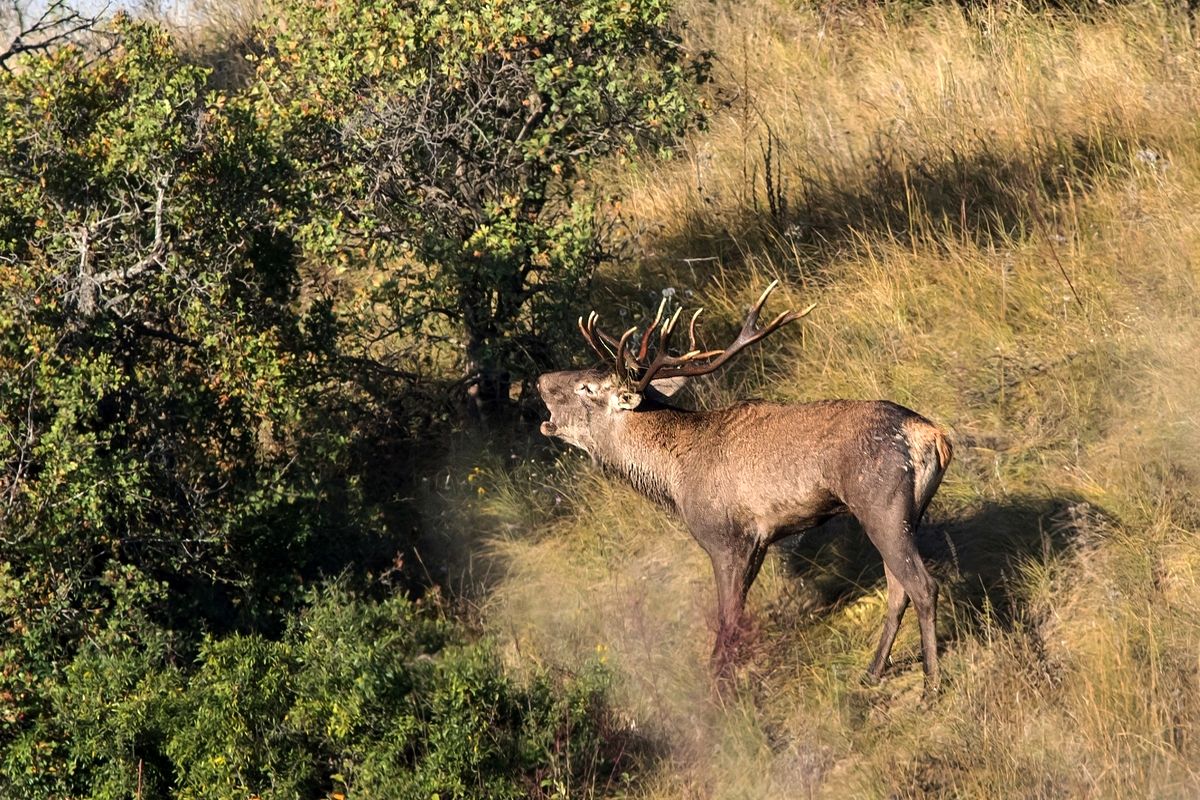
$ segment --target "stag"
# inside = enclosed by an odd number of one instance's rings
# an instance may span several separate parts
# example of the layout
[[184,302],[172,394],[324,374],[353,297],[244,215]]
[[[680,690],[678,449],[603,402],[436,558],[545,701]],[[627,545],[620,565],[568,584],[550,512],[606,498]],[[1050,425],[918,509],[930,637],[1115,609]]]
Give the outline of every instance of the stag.
[[540,432],[586,451],[596,463],[628,480],[639,492],[675,511],[710,558],[717,588],[718,618],[712,665],[717,678],[728,678],[740,657],[745,636],[744,603],[771,543],[818,526],[841,513],[853,514],[883,558],[887,589],[887,610],[879,645],[864,678],[873,683],[881,678],[908,602],[915,605],[920,632],[926,693],[936,693],[940,684],[935,624],[938,588],[918,552],[914,535],[952,457],[946,433],[921,415],[888,401],[827,400],[798,404],[743,401],[715,411],[691,411],[670,402],[688,379],[714,372],[750,346],[813,310],[785,311],[760,328],[757,318],[778,282],[773,282],[753,305],[733,343],[717,351],[698,345],[696,326],[701,309],[690,316],[687,347],[673,356],[671,340],[680,324],[681,310],[664,319],[664,305],[636,342],[637,326],[615,338],[601,330],[596,312],[579,321],[580,332],[603,362],[595,368],[545,373],[538,380],[539,391],[551,414]]

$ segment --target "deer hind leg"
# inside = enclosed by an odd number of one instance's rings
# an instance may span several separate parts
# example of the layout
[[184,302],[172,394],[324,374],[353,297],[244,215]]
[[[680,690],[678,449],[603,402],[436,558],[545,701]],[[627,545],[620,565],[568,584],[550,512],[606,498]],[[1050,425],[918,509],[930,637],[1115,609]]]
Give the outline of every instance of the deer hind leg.
[[881,637],[875,656],[865,676],[870,684],[878,683],[886,666],[890,663],[890,653],[905,611],[909,603],[909,598],[898,578],[885,564],[884,569],[887,582],[887,612]]
[[878,514],[867,513],[860,517],[869,537],[883,558],[889,586],[889,612],[885,622],[879,650],[868,674],[882,668],[880,656],[886,657],[899,624],[899,614],[896,613],[893,628],[893,578],[898,582],[916,610],[920,630],[926,694],[936,694],[940,687],[940,679],[936,635],[936,610],[938,590],[937,583],[929,573],[916,547],[915,533],[918,516],[912,503],[897,502],[890,508]]
[[766,545],[747,539],[739,539],[729,546],[712,547],[709,551],[716,582],[718,603],[716,639],[711,659],[711,664],[714,675],[721,679],[729,678],[744,654],[742,650],[745,638],[744,606],[748,592],[760,569],[766,554]]

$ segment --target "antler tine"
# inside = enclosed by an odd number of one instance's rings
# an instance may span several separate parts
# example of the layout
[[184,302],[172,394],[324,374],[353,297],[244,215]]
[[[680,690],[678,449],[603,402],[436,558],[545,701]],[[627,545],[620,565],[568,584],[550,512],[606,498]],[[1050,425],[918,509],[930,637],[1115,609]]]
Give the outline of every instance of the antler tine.
[[618,343],[614,363],[618,379],[623,384],[628,385],[631,381],[629,373],[629,368],[626,362],[626,350],[629,341],[633,334],[637,331],[637,327],[633,326],[624,332]]
[[753,305],[748,313],[745,321],[743,325],[743,332],[754,330],[757,324],[758,316],[770,295],[777,287],[779,283],[778,279],[771,282],[762,293],[757,301]]
[[662,356],[666,355],[670,340],[681,313],[682,308],[676,310],[669,320],[661,327],[658,346],[658,350],[656,354],[656,361]]
[[[578,319],[578,326],[581,333],[587,343],[597,354],[602,359],[607,359],[608,355],[604,353],[585,325],[584,319],[581,315]],[[591,321],[591,315],[589,315],[589,324]]]
[[613,351],[618,343],[618,339],[605,332],[598,327],[599,315],[593,311],[589,317],[589,329],[593,336],[597,337],[607,345],[609,352],[609,357],[611,357]]
[[585,324],[583,317],[579,318],[578,323],[579,329],[585,340],[601,359],[607,361],[613,357],[618,340],[598,328],[599,315],[594,311],[589,313]]
[[689,345],[688,350],[691,352],[696,350],[696,331],[695,331],[697,319],[704,310],[702,306],[694,312],[689,323]]
[[800,312],[793,309],[782,312],[778,315],[766,326],[760,332],[759,338],[763,337],[786,324],[802,318],[810,313],[816,307],[816,303],[812,303]]
[[642,337],[640,346],[635,360],[640,363],[644,362],[647,356],[650,342],[656,327],[660,324],[668,299],[664,297],[661,301],[653,322],[647,329]]

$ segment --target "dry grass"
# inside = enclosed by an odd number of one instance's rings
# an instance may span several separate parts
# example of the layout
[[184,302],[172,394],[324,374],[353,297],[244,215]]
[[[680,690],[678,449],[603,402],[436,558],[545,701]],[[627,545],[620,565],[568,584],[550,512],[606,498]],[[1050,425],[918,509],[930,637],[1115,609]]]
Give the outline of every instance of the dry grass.
[[1146,4],[1087,21],[996,8],[966,16],[956,8],[835,14],[763,1],[698,2],[685,8],[694,45],[714,48],[719,58],[711,124],[667,165],[647,165],[616,180],[627,199],[619,211],[638,261],[610,268],[599,302],[649,310],[650,294],[667,285],[692,292],[728,329],[765,280],[781,277],[793,302],[820,302],[810,320],[694,394],[701,406],[752,394],[799,400],[831,396],[888,397],[916,408],[953,430],[958,455],[924,529],[923,543],[945,586],[942,629],[949,686],[934,706],[921,706],[915,623],[905,621],[892,674],[878,689],[858,685],[882,621],[884,595],[878,559],[851,524],[820,531],[779,551],[751,593],[759,643],[734,700],[713,700],[704,673],[713,600],[707,561],[677,522],[569,455],[555,469],[489,470],[478,507],[503,574],[483,610],[488,626],[518,662],[570,662],[599,654],[616,670],[619,705],[661,748],[634,795],[653,798],[801,796],[927,797],[1194,796],[1200,789],[1200,549],[1196,500],[1200,481],[1200,129],[1200,59],[1184,19]]
[[247,83],[254,71],[254,65],[245,57],[253,51],[256,26],[261,23],[267,11],[267,0],[141,0],[129,7],[133,13],[150,18],[170,29],[178,42],[186,59],[211,69],[210,82],[216,88],[233,88]]

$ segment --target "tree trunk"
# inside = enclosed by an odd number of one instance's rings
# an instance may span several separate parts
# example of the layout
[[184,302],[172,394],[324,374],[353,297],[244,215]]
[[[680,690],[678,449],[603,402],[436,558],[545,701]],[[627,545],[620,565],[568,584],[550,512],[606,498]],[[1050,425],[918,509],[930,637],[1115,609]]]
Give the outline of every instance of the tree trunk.
[[467,380],[467,412],[470,419],[488,426],[511,420],[515,407],[510,397],[512,378],[510,365],[502,363],[502,353],[510,349],[502,346],[506,333],[511,334],[511,329],[527,297],[524,285],[524,274],[518,261],[514,264],[505,264],[506,269],[490,271],[502,275],[502,279],[485,283],[476,278],[467,281],[461,290],[460,300],[467,337],[465,372]]
[[509,394],[512,383],[510,372],[494,361],[496,349],[487,338],[469,330],[465,371],[466,380],[467,415],[472,421],[489,426],[507,419],[511,415],[512,407]]

